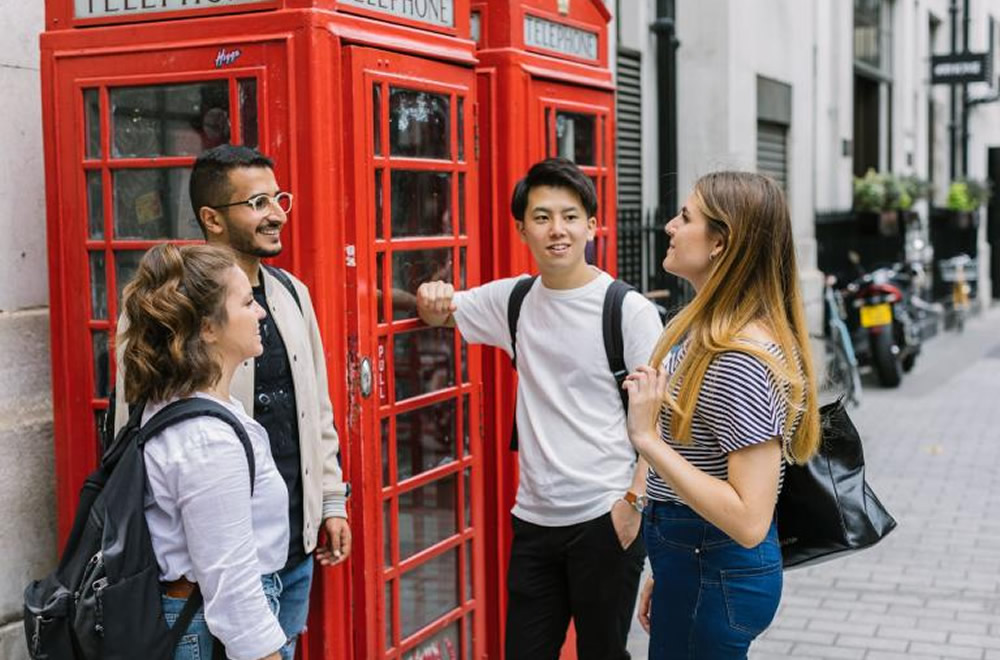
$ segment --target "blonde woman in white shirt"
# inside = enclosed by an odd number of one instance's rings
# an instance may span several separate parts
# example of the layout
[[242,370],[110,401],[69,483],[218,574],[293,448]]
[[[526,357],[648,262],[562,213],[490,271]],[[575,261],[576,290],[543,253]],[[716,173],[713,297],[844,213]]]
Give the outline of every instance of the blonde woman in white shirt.
[[205,601],[183,635],[174,659],[211,658],[216,640],[224,646],[227,657],[237,660],[276,660],[286,640],[274,611],[282,585],[274,574],[286,561],[289,531],[286,488],[271,456],[266,433],[229,394],[230,381],[239,363],[262,352],[259,322],[266,312],[255,302],[249,282],[229,249],[202,245],[181,247],[165,244],[149,249],[124,294],[126,328],[122,333],[126,399],[131,406],[145,404],[142,423],[173,400],[200,396],[225,406],[244,424],[254,453],[255,477],[251,492],[249,464],[242,443],[226,421],[204,416],[180,422],[147,441],[144,454],[148,481],[146,517],[164,588],[163,604],[168,623],[172,626],[196,585]]

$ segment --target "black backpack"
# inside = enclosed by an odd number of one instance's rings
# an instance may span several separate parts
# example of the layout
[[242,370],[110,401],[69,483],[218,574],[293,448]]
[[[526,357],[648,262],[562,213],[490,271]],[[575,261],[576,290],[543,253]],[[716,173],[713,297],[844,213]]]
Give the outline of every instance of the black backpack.
[[[626,414],[628,410],[628,393],[622,387],[628,373],[624,358],[622,322],[622,309],[625,296],[635,288],[616,278],[609,286],[605,294],[602,315],[603,341],[608,363]],[[524,277],[517,281],[509,297],[507,318],[512,350],[512,363],[516,371],[517,365],[516,336],[519,317],[524,299],[539,276]],[[516,451],[518,447],[517,427],[516,420],[512,427],[510,449]]]
[[255,474],[255,463],[249,438],[241,422],[225,406],[197,396],[171,403],[156,414],[140,429],[143,405],[137,405],[95,471],[85,480],[72,528],[57,569],[43,579],[34,581],[24,591],[24,623],[29,655],[34,660],[168,660],[174,656],[174,649],[203,600],[199,590],[191,595],[173,628],[168,628],[162,609],[158,567],[144,513],[146,474],[143,452],[145,442],[170,426],[194,417],[211,416],[229,423],[239,438],[247,455],[252,493]]

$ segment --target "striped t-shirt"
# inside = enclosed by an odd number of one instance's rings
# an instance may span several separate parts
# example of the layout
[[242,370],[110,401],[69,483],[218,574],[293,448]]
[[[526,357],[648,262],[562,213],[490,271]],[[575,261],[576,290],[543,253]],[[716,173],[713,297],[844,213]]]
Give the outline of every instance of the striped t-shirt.
[[[697,400],[691,430],[692,443],[686,444],[676,443],[670,434],[671,409],[664,405],[660,414],[660,437],[692,464],[707,474],[724,480],[728,478],[727,454],[733,451],[776,438],[783,438],[787,405],[772,374],[763,361],[747,352],[722,352],[709,364]],[[647,495],[651,500],[682,502],[672,488],[651,468],[647,475]],[[673,350],[664,360],[664,366],[671,375],[678,367],[687,349],[685,344],[681,348]],[[770,342],[760,345],[779,359],[782,354],[779,346]],[[779,481],[779,493],[784,474],[784,460],[782,460]]]

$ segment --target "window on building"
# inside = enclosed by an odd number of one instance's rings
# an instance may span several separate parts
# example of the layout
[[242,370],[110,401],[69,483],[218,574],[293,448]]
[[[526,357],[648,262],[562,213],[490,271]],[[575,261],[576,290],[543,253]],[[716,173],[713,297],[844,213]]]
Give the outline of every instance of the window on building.
[[788,173],[788,135],[791,124],[792,96],[792,89],[790,85],[758,75],[757,80],[757,168],[759,172],[775,179],[787,191]]
[[862,176],[868,169],[891,170],[891,138],[892,34],[891,10],[892,4],[883,0],[854,0],[854,132],[853,169],[856,176]]

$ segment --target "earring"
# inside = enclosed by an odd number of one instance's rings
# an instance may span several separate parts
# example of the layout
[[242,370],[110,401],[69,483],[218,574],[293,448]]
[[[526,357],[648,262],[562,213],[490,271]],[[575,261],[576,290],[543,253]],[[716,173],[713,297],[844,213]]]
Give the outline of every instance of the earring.
[[716,256],[714,253],[710,253],[709,257],[710,261],[714,261]]

